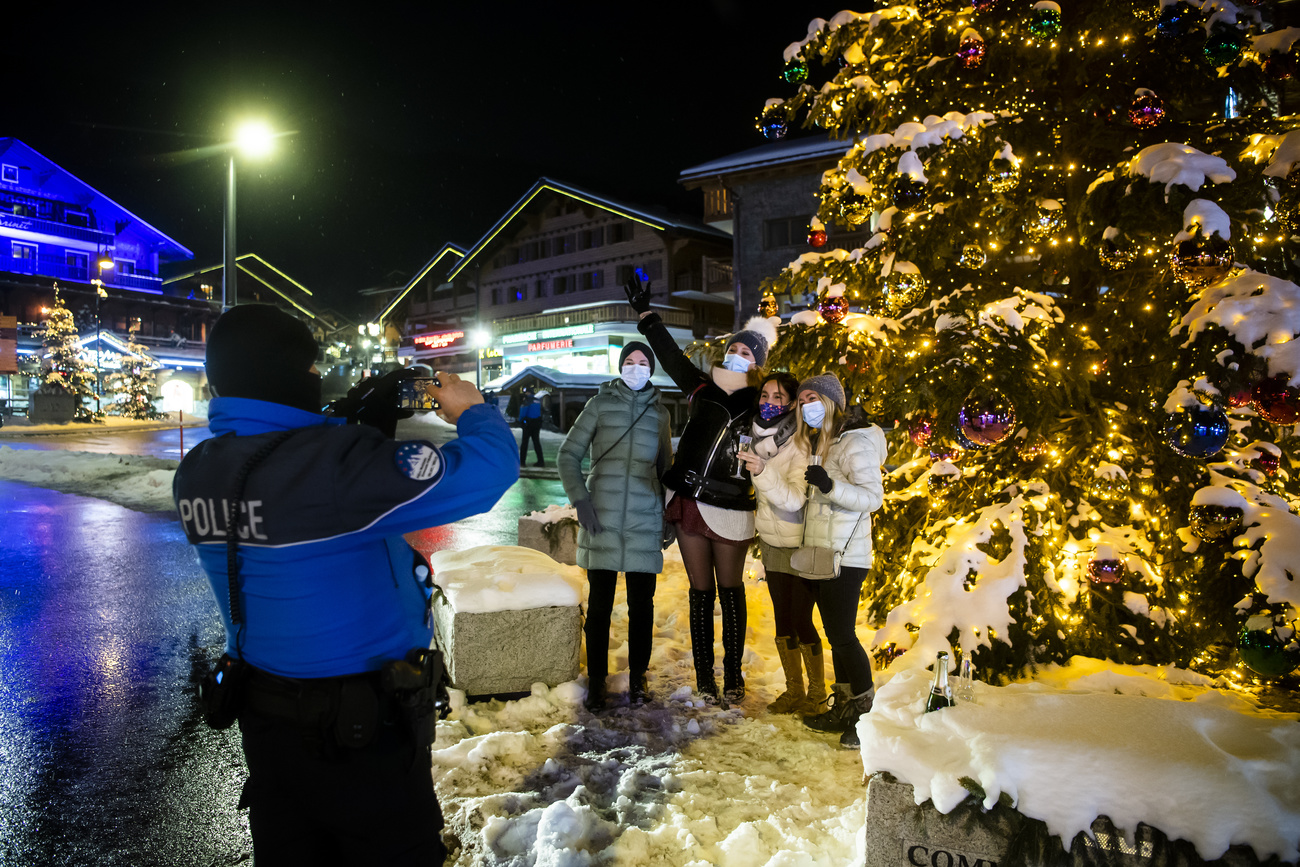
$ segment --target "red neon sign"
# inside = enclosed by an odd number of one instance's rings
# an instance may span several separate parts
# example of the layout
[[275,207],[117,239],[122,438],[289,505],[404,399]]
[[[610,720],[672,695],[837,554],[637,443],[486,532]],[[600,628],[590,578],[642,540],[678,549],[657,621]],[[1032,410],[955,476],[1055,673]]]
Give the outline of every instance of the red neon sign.
[[569,348],[572,348],[574,343],[573,339],[563,339],[533,343],[528,344],[528,351],[544,351]]
[[416,346],[431,349],[439,349],[448,347],[465,336],[465,331],[449,331],[444,332],[414,336],[413,341]]

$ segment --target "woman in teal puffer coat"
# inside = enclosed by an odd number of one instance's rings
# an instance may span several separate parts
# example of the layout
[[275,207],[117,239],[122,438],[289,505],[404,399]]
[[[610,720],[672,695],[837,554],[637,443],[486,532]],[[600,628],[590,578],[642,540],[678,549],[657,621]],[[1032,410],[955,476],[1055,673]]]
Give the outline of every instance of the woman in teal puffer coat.
[[[559,451],[557,463],[566,494],[579,516],[577,564],[588,571],[589,594],[585,626],[589,683],[586,706],[596,712],[605,706],[609,630],[618,572],[625,573],[629,614],[628,636],[630,681],[629,698],[634,705],[645,702],[653,620],[653,600],[658,574],[662,569],[663,493],[660,477],[672,460],[669,419],[657,389],[648,383],[654,368],[654,356],[647,345],[634,341],[625,346],[619,359],[620,378],[603,384],[576,420]],[[585,482],[580,465],[589,452],[593,463]]]

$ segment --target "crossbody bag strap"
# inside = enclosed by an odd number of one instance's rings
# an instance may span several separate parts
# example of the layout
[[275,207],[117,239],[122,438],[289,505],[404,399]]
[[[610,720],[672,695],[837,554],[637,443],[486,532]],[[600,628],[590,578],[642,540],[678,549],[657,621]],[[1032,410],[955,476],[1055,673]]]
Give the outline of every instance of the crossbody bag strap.
[[298,431],[296,429],[283,432],[260,447],[241,468],[236,475],[233,494],[227,506],[226,522],[227,546],[228,596],[231,623],[237,627],[236,640],[236,655],[242,660],[242,638],[245,625],[239,591],[237,550],[238,546],[238,522],[240,505],[248,477],[252,470],[277,448]]
[[622,433],[618,439],[597,458],[591,464],[587,474],[589,474],[601,460],[610,453],[635,426],[654,404],[652,401],[642,411],[626,430]]

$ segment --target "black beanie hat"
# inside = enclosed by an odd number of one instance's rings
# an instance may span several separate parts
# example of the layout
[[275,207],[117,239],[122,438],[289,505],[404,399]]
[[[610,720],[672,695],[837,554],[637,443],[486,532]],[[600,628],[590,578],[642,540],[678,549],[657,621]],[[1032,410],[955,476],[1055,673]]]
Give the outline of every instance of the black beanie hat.
[[309,370],[317,361],[318,345],[307,326],[301,321],[273,306],[264,304],[246,304],[232,308],[221,315],[210,332],[206,350],[206,368],[209,384],[215,396],[248,398],[278,403],[315,413],[321,412],[321,377]]
[[629,354],[634,351],[641,351],[646,357],[649,363],[650,370],[652,375],[655,371],[656,365],[655,357],[651,349],[644,343],[637,341],[633,341],[626,344],[623,348],[620,354],[618,364],[618,369],[620,373]]

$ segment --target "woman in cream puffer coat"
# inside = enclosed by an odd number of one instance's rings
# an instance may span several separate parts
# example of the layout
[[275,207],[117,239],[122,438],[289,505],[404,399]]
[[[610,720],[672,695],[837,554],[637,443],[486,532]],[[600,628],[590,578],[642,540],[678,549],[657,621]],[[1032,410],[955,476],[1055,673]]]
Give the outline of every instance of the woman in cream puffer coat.
[[810,461],[804,476],[810,487],[804,525],[804,545],[832,549],[838,566],[836,576],[828,580],[809,581],[830,643],[836,680],[829,710],[803,720],[813,729],[841,733],[841,746],[857,748],[856,724],[860,715],[870,710],[874,695],[870,661],[855,632],[862,585],[872,564],[872,515],[883,503],[882,467],[888,450],[883,433],[875,424],[844,431],[846,402],[843,387],[834,375],[827,373],[799,383],[800,425],[794,440],[809,443]]
[[[773,713],[813,713],[826,696],[822,642],[812,617],[814,600],[804,580],[794,573],[789,556],[802,544],[804,508],[809,487],[804,478],[808,460],[807,443],[796,443],[793,436],[797,428],[797,380],[786,372],[773,372],[761,382],[757,417],[752,426],[754,450],[739,456],[751,472],[757,500],[755,526],[759,538],[766,583],[773,605],[776,648],[784,671],[787,689],[767,707]],[[807,666],[809,684],[805,687],[802,669]]]

